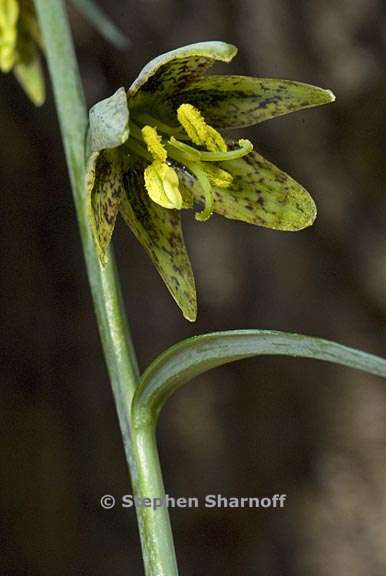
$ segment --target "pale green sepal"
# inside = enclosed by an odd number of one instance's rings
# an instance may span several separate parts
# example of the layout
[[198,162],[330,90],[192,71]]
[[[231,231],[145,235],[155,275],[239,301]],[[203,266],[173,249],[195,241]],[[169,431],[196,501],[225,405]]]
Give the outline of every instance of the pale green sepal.
[[188,45],[163,54],[150,61],[142,70],[129,89],[128,93],[129,97],[133,97],[139,91],[149,93],[157,93],[157,96],[162,95],[171,95],[178,92],[190,83],[198,78],[213,64],[217,61],[230,62],[237,52],[237,47],[220,41],[214,41],[212,42],[205,42]]
[[174,299],[182,311],[185,318],[190,321],[195,321],[197,314],[196,289],[190,260],[185,247],[181,225],[181,216],[179,211],[165,209],[153,202],[149,197],[144,187],[143,172],[143,167],[139,165],[138,169],[132,169],[125,174],[124,179],[125,192],[120,205],[120,213],[129,227],[150,257]]
[[97,103],[90,109],[89,116],[89,128],[88,139],[89,148],[91,152],[97,152],[104,149],[114,148],[119,146],[127,140],[129,136],[129,111],[127,103],[127,98],[125,89],[121,86],[112,96]]
[[86,189],[88,208],[88,216],[96,246],[97,254],[103,266],[107,263],[106,252],[112,236],[121,199],[124,191],[122,177],[123,168],[122,161],[119,155],[116,151],[104,150],[106,151],[92,153],[88,161],[86,175]]
[[14,67],[14,74],[27,95],[36,106],[40,106],[44,104],[46,95],[45,90],[45,81],[40,59],[37,49],[31,44],[30,49],[31,56],[27,59],[20,60]]
[[104,38],[117,48],[123,50],[128,48],[130,44],[129,40],[119,29],[99,6],[97,2],[93,0],[72,0],[74,5],[100,34]]
[[248,77],[244,76],[213,76],[200,78],[178,93],[173,100],[176,107],[180,104],[187,102],[197,107],[203,114],[207,122],[217,128],[238,128],[253,125],[268,119],[283,115],[300,110],[329,103],[335,100],[334,94],[329,90],[298,82],[286,80]]

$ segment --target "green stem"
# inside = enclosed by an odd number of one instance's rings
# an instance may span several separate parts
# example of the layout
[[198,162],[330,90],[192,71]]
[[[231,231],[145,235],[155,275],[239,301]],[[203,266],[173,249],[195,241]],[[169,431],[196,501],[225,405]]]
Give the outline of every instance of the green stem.
[[[319,338],[266,330],[242,330],[238,331],[220,332],[195,337],[179,342],[164,352],[152,362],[143,375],[134,397],[132,407],[132,426],[136,457],[138,461],[153,451],[155,463],[157,453],[155,431],[161,409],[172,394],[180,387],[208,370],[245,358],[263,355],[278,355],[316,359],[334,363],[360,370],[386,378],[386,359]],[[153,534],[167,534],[167,511],[163,508],[155,510],[148,508],[146,518],[147,526],[154,526]],[[149,474],[140,480],[149,495],[157,496],[158,484],[153,484],[155,476]],[[158,548],[162,549],[164,542],[157,542]],[[172,570],[167,574],[175,574]]]
[[[163,497],[164,491],[158,456],[154,442],[149,442],[149,436],[142,436],[136,432],[132,438],[130,411],[132,399],[139,380],[139,372],[122,301],[118,278],[112,253],[105,268],[101,266],[97,257],[88,221],[84,184],[85,172],[85,140],[87,124],[87,112],[69,24],[63,0],[34,0],[43,37],[62,134],[87,268],[102,344],[111,382],[127,459],[131,475],[134,495]],[[158,518],[163,517],[161,522],[148,521],[148,508],[136,508],[147,576],[178,576],[172,536],[167,510],[163,509]]]
[[88,223],[86,201],[84,191],[85,165],[84,148],[87,120],[87,113],[69,26],[62,0],[36,0],[36,7],[44,40],[66,155],[88,274],[92,293],[104,352],[112,384],[125,443],[125,450],[130,454],[130,449],[126,441],[129,436],[129,424],[127,416],[127,408],[131,402],[139,377],[135,355],[126,321],[113,257],[110,257],[110,263],[104,269],[99,263]]
[[[178,576],[178,570],[173,541],[173,536],[170,523],[168,508],[162,505],[154,510],[153,506],[137,508],[137,514],[140,509],[142,514],[138,514],[139,529],[144,538],[142,542],[146,574],[150,576]],[[155,426],[149,425],[132,428],[133,455],[137,465],[138,478],[136,494],[140,499],[149,498],[152,503],[157,499],[165,497],[165,492],[159,459],[155,434]]]

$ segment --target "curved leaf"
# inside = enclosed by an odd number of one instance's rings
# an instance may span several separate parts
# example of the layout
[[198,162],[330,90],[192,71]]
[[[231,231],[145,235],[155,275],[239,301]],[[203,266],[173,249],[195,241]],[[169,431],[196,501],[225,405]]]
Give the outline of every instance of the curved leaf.
[[265,330],[242,330],[207,334],[185,340],[168,349],[152,362],[143,375],[134,397],[132,407],[133,425],[137,427],[155,422],[162,407],[170,396],[181,386],[193,378],[213,368],[238,360],[259,355],[278,355],[317,359],[346,366],[386,378],[386,360],[382,358],[330,341],[318,338],[288,333]]

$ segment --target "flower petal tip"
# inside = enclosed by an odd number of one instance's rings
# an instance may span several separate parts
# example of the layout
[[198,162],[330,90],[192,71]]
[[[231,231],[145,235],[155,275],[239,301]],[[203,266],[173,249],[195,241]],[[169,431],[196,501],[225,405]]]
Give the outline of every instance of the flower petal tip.
[[319,88],[315,87],[315,88],[317,92],[314,93],[315,101],[314,105],[316,106],[318,105],[322,105],[331,103],[335,101],[336,97],[334,93],[329,89]]
[[192,323],[196,322],[197,318],[197,309],[193,309],[195,310],[185,311],[183,311],[183,317],[187,320]]
[[217,58],[222,60],[228,63],[237,55],[238,49],[235,45],[227,43],[221,41],[213,42],[216,47]]
[[298,231],[303,230],[310,227],[315,223],[317,216],[317,207],[315,202],[311,196],[307,192],[307,201],[304,200],[303,213],[304,217],[303,219],[299,218],[297,225],[293,227],[291,231]]
[[330,89],[326,89],[325,91],[327,100],[327,102],[331,102],[331,103],[335,101],[336,100],[336,96],[335,95]]

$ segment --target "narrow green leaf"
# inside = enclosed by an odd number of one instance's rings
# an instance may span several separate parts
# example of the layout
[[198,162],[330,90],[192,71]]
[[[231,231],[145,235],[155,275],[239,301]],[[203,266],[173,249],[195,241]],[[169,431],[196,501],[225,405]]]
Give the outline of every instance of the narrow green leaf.
[[143,375],[134,397],[132,411],[134,426],[139,427],[143,424],[155,423],[161,409],[169,397],[181,386],[197,376],[213,368],[246,358],[261,355],[278,355],[316,359],[338,364],[356,369],[386,378],[386,360],[382,358],[323,339],[288,333],[264,330],[242,330],[208,334],[194,337],[183,341],[168,349],[152,362]]
[[123,50],[127,49],[130,45],[130,41],[110,19],[104,11],[100,8],[95,0],[72,0],[74,5],[100,34],[104,38],[117,48]]

